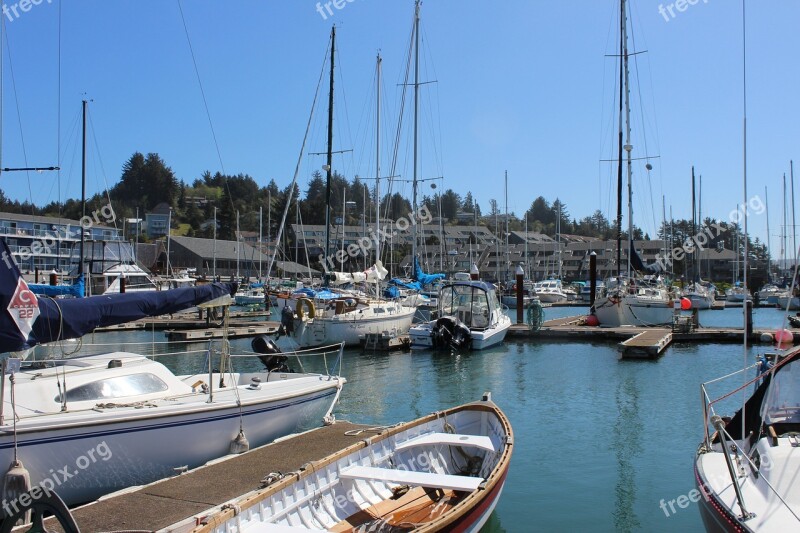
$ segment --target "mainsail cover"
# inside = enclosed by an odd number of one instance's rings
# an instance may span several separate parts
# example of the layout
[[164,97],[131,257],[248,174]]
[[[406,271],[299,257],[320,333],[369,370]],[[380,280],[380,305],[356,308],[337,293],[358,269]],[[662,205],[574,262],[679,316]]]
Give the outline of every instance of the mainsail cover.
[[0,324],[0,353],[19,351],[30,348],[38,344],[81,337],[99,327],[121,324],[146,317],[174,313],[236,292],[237,285],[232,283],[216,283],[200,286],[160,291],[103,295],[84,298],[55,300],[44,296],[38,297],[31,291],[13,260],[5,239],[0,239]]
[[414,266],[413,277],[414,281],[418,281],[422,286],[430,285],[446,277],[446,275],[442,273],[432,274],[428,274],[424,272],[419,264],[418,259],[414,256],[413,265]]
[[659,274],[662,270],[661,266],[658,262],[650,265],[645,265],[643,261],[637,252],[632,241],[630,243],[630,264],[633,269],[639,272],[649,274]]

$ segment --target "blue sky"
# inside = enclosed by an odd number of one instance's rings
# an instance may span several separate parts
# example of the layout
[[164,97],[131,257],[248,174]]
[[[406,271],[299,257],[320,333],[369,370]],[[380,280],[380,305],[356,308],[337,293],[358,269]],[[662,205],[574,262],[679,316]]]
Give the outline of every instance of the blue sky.
[[[509,173],[509,209],[521,214],[535,197],[561,198],[574,218],[589,215],[597,208],[614,217],[614,169],[600,159],[613,157],[615,69],[615,54],[617,0],[504,0],[496,3],[467,0],[426,0],[422,5],[423,81],[437,81],[422,88],[421,177],[444,176],[443,186],[464,193],[471,191],[486,212],[493,197],[503,206],[503,171]],[[24,166],[23,137],[28,166],[54,165],[59,144],[59,16],[61,20],[61,174],[34,174],[4,173],[0,185],[9,197],[43,203],[80,194],[79,152],[75,127],[83,94],[93,99],[88,189],[93,193],[117,182],[121,167],[134,151],[159,153],[183,181],[191,182],[206,170],[221,171],[176,0],[80,0],[62,4],[45,0],[25,12],[9,10],[5,23],[9,47],[4,54],[2,166]],[[333,22],[337,24],[338,63],[335,148],[354,151],[337,158],[334,167],[347,175],[373,176],[374,65],[377,49],[382,50],[384,79],[384,155],[392,139],[413,13],[413,0],[352,0],[323,19],[314,0],[183,0],[183,9],[226,173],[248,172],[262,185],[273,179],[282,187],[291,181]],[[732,0],[701,0],[670,17],[667,9],[674,1],[632,0],[632,19],[635,50],[648,50],[632,64],[634,157],[658,156],[649,180],[640,163],[635,169],[634,221],[652,234],[661,219],[661,196],[676,217],[690,217],[690,166],[703,176],[703,214],[723,219],[742,202],[742,81],[741,2]],[[800,105],[797,98],[800,4],[792,0],[748,1],[748,161],[750,197],[769,189],[771,234],[780,233],[781,178],[791,159],[800,159]],[[307,151],[324,151],[325,105],[319,107]],[[305,156],[300,176],[301,188],[324,162],[319,157]],[[411,177],[409,145],[405,134],[397,173]],[[766,215],[750,218],[751,232],[763,239],[766,234]],[[410,194],[410,186],[399,184],[395,189]]]

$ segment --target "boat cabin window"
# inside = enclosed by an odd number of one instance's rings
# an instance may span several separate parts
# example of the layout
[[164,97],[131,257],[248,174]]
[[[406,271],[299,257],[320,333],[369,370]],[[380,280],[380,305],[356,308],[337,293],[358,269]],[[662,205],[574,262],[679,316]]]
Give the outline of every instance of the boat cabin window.
[[488,291],[481,287],[469,285],[454,285],[445,287],[441,290],[439,299],[440,309],[440,316],[453,316],[469,327],[484,328],[490,326],[491,314],[497,306],[497,296],[494,290]]
[[[66,395],[67,401],[103,400],[161,392],[168,389],[168,385],[155,375],[146,373],[107,378],[84,384],[67,390]],[[62,395],[60,394],[55,397],[54,402],[62,402]]]
[[800,423],[800,362],[793,362],[776,373],[771,384],[762,408],[762,418],[767,425],[779,423]]

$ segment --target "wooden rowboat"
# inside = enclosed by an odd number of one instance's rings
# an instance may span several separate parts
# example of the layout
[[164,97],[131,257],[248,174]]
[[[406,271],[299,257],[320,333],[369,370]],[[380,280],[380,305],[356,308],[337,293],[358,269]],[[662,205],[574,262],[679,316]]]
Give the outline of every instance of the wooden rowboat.
[[513,440],[512,428],[507,418],[486,394],[481,401],[434,413],[414,421],[393,426],[323,459],[307,464],[299,471],[281,477],[265,488],[254,491],[202,515],[194,533],[241,531],[254,532],[334,532],[367,531],[373,532],[432,531],[477,532],[485,524],[498,502],[508,472]]

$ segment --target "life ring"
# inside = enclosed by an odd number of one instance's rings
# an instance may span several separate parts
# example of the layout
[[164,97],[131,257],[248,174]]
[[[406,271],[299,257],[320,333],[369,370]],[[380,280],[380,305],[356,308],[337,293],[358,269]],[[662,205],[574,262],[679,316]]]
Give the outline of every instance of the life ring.
[[303,308],[304,306],[308,307],[308,317],[311,319],[315,318],[315,307],[313,302],[308,298],[300,298],[297,302],[295,311],[299,319],[302,320],[303,318]]

